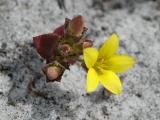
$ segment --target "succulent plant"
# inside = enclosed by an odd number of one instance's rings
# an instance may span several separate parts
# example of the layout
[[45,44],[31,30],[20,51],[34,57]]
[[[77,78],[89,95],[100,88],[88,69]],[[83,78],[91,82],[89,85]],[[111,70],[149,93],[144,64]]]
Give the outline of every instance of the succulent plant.
[[49,33],[41,35],[34,37],[33,38],[34,45],[36,49],[40,56],[46,60],[46,64],[42,69],[47,78],[47,82],[49,82],[60,81],[61,77],[62,76],[65,69],[69,69],[69,65],[70,65],[74,64],[78,59],[79,61],[79,56],[82,55],[84,47],[85,48],[90,47],[93,45],[91,40],[87,39],[85,35],[87,29],[84,25],[83,17],[79,15],[71,19],[66,18],[64,24],[54,30],[54,32]]

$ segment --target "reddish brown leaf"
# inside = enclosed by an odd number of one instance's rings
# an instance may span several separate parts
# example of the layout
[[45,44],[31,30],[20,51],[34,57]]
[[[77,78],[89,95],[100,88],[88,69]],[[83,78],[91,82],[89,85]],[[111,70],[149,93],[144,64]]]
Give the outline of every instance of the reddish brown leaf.
[[63,36],[64,34],[64,25],[61,26],[55,29],[53,33],[55,33],[60,36]]
[[69,65],[72,65],[76,63],[76,60],[70,59],[68,62]]
[[57,47],[58,41],[58,37],[59,39],[58,35],[49,33],[50,34],[46,34],[34,37],[33,38],[34,45],[37,51],[43,58],[48,59],[51,57],[53,57],[55,53],[54,53]]

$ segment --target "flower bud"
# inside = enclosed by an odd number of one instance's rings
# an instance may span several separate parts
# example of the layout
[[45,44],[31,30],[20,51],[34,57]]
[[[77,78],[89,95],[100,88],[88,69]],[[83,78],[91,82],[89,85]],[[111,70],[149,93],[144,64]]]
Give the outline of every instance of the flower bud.
[[79,15],[80,16],[78,16],[74,18],[70,21],[69,22],[67,28],[67,33],[74,36],[78,37],[81,36],[84,29],[84,26],[83,17]]
[[85,40],[83,43],[83,49],[87,48],[92,47],[93,43],[91,40]]
[[61,70],[59,67],[53,66],[51,66],[47,68],[46,74],[49,80],[51,80],[51,81],[56,79],[56,77],[57,79],[60,74]]
[[59,46],[61,54],[65,56],[67,56],[71,50],[71,49],[70,45],[66,44],[61,45]]

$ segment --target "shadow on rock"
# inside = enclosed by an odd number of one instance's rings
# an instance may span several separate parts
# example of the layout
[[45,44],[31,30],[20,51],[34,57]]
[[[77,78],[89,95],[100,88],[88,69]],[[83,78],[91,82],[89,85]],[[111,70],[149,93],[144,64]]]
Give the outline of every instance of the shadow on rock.
[[[0,49],[0,57],[3,57],[7,59],[5,61],[1,61],[0,68],[0,72],[10,77],[10,81],[12,85],[12,86],[8,92],[8,95],[6,95],[8,98],[8,104],[14,106],[18,103],[32,105],[32,110],[31,117],[37,119],[41,119],[48,118],[53,111],[52,116],[55,116],[55,118],[60,119],[60,116],[65,117],[72,119],[75,117],[73,112],[70,108],[69,104],[74,98],[74,94],[68,91],[66,91],[57,86],[58,83],[54,84],[49,87],[46,85],[45,80],[45,76],[42,74],[41,69],[42,64],[43,66],[43,61],[37,54],[32,44],[30,43],[25,43],[24,45],[18,44],[20,43],[15,43],[15,48],[10,50],[7,46]],[[27,87],[30,82],[34,77],[37,81],[36,82],[36,88],[45,93],[48,93],[43,96],[34,96],[29,93]]]

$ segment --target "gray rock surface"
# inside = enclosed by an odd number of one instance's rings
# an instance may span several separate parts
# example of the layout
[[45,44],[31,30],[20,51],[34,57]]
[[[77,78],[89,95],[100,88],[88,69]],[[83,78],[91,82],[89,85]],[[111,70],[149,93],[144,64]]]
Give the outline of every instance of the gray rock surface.
[[[159,120],[160,118],[160,37],[160,5],[158,5],[158,1],[140,0],[115,0],[113,1],[105,0],[28,0],[0,0],[0,120]],[[63,23],[65,17],[72,17],[79,14],[84,16],[86,25],[89,29],[88,36],[94,40],[94,46],[98,47],[112,32],[116,32],[120,38],[120,53],[126,53],[130,54],[136,58],[137,62],[133,69],[120,76],[123,81],[123,93],[118,96],[112,96],[108,98],[103,96],[101,87],[95,92],[89,95],[85,94],[85,72],[78,63],[70,67],[70,71],[66,70],[62,78],[62,83],[45,83],[45,78],[41,71],[41,67],[44,63],[42,59],[37,55],[32,43],[32,37],[41,34],[49,32]],[[36,86],[41,91],[49,93],[44,97],[39,97],[31,95],[27,90],[27,86],[34,76],[38,80]]]

